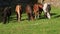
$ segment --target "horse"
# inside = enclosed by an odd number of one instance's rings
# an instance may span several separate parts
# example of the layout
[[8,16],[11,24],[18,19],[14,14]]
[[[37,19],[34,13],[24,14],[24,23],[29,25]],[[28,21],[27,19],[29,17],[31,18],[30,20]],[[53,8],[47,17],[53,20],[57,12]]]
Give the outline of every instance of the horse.
[[39,13],[38,10],[39,10],[38,7],[39,9],[38,4],[34,4],[33,7],[33,12],[36,20],[37,15],[39,18]]
[[11,7],[5,7],[3,13],[2,14],[3,18],[3,22],[5,25],[7,21],[7,19],[9,24],[9,20],[11,15]]
[[45,17],[48,17],[46,18],[50,19],[50,13],[51,7],[50,3],[40,4],[42,3],[35,3],[33,6],[33,11],[35,16],[35,20],[36,19],[38,15],[38,19],[39,18],[43,10]]
[[35,20],[36,19],[38,15],[38,19],[39,18],[43,10],[42,7],[43,9],[43,5],[39,3],[35,3],[33,6],[33,11],[35,16]]
[[18,4],[17,6],[16,4],[16,9],[15,9],[17,17],[18,22],[21,21],[21,16],[22,12],[21,9],[22,11],[22,6]]
[[51,8],[51,4],[50,3],[46,3],[44,4],[43,5],[43,9],[45,17],[47,17],[49,20],[51,18],[50,14]]
[[28,4],[27,4],[25,9],[26,11],[27,16],[28,14],[28,20],[33,20],[34,19],[33,16],[32,9],[30,5]]

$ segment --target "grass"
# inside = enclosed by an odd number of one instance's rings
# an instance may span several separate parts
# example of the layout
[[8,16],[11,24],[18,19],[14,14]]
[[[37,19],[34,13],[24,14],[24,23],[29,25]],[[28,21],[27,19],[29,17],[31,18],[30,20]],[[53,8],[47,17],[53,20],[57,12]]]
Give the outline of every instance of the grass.
[[16,15],[12,15],[10,21],[10,23],[4,24],[1,22],[0,25],[0,34],[60,34],[60,8],[58,8],[52,7],[51,14],[51,19],[46,19],[44,18],[43,20],[43,18],[32,21],[29,21],[25,19],[27,18],[26,14],[23,14],[22,17],[22,21],[21,22],[17,22],[16,19]]

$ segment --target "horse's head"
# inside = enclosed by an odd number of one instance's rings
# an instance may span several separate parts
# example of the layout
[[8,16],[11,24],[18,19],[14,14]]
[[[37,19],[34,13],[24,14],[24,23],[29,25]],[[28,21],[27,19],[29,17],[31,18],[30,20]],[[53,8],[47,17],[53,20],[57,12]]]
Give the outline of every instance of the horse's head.
[[39,8],[43,9],[41,8],[43,8],[43,4],[40,3],[38,4]]

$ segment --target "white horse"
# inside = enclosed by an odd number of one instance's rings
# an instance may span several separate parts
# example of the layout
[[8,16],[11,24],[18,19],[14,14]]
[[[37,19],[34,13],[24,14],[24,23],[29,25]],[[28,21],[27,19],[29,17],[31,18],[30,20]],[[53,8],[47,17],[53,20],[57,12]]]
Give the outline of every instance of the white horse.
[[51,18],[50,13],[51,8],[51,4],[49,3],[44,3],[43,6],[44,15],[49,19]]

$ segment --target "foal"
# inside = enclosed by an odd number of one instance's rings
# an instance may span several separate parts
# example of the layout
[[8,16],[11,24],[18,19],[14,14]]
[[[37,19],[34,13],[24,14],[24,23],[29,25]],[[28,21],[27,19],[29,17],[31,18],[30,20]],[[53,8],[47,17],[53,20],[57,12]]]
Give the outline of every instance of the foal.
[[30,5],[27,5],[26,8],[26,12],[28,16],[29,21],[30,20],[34,20],[33,19],[32,9]]
[[16,11],[18,23],[21,19],[21,12],[22,14],[21,9],[21,5],[16,5]]

